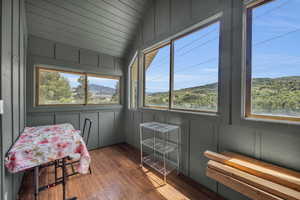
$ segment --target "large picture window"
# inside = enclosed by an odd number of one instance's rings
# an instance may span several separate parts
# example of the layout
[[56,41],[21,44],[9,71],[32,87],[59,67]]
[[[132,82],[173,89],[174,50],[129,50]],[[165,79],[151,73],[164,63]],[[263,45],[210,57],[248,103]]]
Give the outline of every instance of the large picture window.
[[218,21],[204,26],[197,30],[185,35],[179,37],[172,40],[166,45],[145,53],[144,62],[144,76],[145,81],[144,100],[144,106],[149,107],[159,107],[176,110],[198,111],[205,112],[218,112],[218,103],[219,96],[218,92],[219,78],[219,53],[220,23]]
[[36,106],[49,105],[75,105],[98,104],[120,104],[120,97],[119,82],[120,78],[115,76],[108,76],[92,75],[84,73],[76,72],[65,71],[41,67],[36,67]]
[[132,109],[136,109],[137,107],[137,99],[138,99],[137,95],[138,85],[138,61],[137,56],[136,56],[133,61],[131,65],[129,71],[130,69],[130,108]]
[[246,107],[245,111],[246,117],[251,117],[277,119],[283,119],[300,120],[300,53],[299,49],[300,37],[300,1],[273,0],[275,1],[265,1],[255,5],[248,6],[247,11],[247,52],[246,97]]
[[219,61],[219,23],[215,23],[178,39],[174,41],[174,80],[173,103],[173,108],[179,109],[190,110],[210,111],[217,112],[218,106],[218,83]]

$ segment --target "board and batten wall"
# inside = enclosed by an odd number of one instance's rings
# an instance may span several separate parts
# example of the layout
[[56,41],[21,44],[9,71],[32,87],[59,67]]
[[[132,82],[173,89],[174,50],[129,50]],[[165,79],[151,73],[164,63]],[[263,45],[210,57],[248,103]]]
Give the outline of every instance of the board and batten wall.
[[3,108],[4,114],[0,115],[1,161],[1,167],[0,180],[1,186],[0,191],[0,199],[5,200],[15,199],[20,186],[23,174],[22,173],[14,174],[9,173],[4,166],[5,155],[12,144],[17,138],[24,128],[26,117],[25,95],[26,87],[25,81],[26,67],[26,57],[27,35],[25,10],[24,1],[22,0],[1,0],[1,57],[0,82],[1,90],[0,97],[4,102]]
[[73,106],[69,105],[55,106],[35,106],[35,65],[44,66],[69,71],[84,72],[102,75],[115,75],[121,77],[120,83],[121,97],[121,102],[123,102],[123,81],[122,60],[112,56],[65,44],[52,41],[31,35],[29,35],[29,41],[28,45],[29,56],[27,72],[27,126],[33,126],[66,123],[70,123],[77,129],[82,129],[85,117],[92,120],[92,126],[88,148],[93,149],[117,143],[124,142],[125,133],[121,132],[122,123],[122,117],[123,105],[84,105]]
[[[181,33],[205,23],[219,16],[221,21],[220,70],[221,94],[220,111],[218,115],[208,114],[197,114],[184,112],[166,111],[141,108],[137,110],[126,109],[126,142],[139,148],[139,123],[147,121],[157,121],[181,125],[182,130],[181,141],[181,172],[227,199],[243,200],[248,198],[216,182],[204,175],[208,160],[202,155],[205,150],[209,150],[221,152],[227,150],[241,153],[294,170],[300,170],[300,124],[290,122],[268,121],[244,119],[242,115],[242,70],[243,0],[164,0],[152,0],[152,6],[148,9],[136,40],[127,56],[127,63],[129,63],[136,51],[140,52],[139,56],[140,60],[139,67],[142,68],[142,50]],[[142,80],[140,80],[139,94],[142,94]],[[142,77],[142,69],[138,74]],[[128,101],[128,89],[126,93]],[[126,73],[128,78],[128,67]],[[140,97],[138,102],[142,102]]]

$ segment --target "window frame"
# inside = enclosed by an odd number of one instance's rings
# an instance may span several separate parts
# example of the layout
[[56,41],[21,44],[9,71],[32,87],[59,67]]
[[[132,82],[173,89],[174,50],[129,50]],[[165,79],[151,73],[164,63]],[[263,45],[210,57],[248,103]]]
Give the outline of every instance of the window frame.
[[[167,110],[172,111],[176,111],[200,113],[215,114],[219,114],[220,110],[221,96],[221,56],[222,56],[221,51],[222,40],[221,27],[223,22],[222,21],[221,17],[218,17],[214,19],[197,27],[185,32],[178,35],[172,38],[149,49],[144,50],[143,53],[143,107],[145,108]],[[183,108],[174,108],[173,105],[174,80],[174,43],[175,41],[195,32],[196,32],[209,26],[215,23],[219,23],[220,25],[219,30],[218,28],[219,34],[219,45],[218,54],[219,52],[218,61],[218,96],[217,109],[216,111],[206,110],[185,109]],[[153,106],[147,106],[145,103],[145,55],[148,53],[163,47],[167,45],[170,45],[170,68],[169,73],[170,71],[169,80],[169,106],[167,107]]]
[[[48,67],[40,66],[43,64],[40,64],[35,66],[35,91],[34,96],[35,94],[34,100],[35,98],[34,106],[37,107],[51,107],[70,106],[79,106],[108,105],[121,105],[121,80],[121,76],[115,75],[103,75],[91,73],[73,71]],[[57,72],[73,74],[80,75],[85,77],[85,86],[84,99],[84,103],[82,104],[40,104],[39,102],[40,76],[39,78],[40,72],[41,70],[53,72]],[[110,104],[88,104],[87,101],[88,84],[87,80],[88,76],[104,78],[108,78],[112,79],[119,80],[119,89],[118,93],[119,95],[119,99],[118,103]]]
[[251,97],[252,75],[252,10],[260,6],[261,6],[276,0],[255,0],[257,1],[252,1],[244,6],[244,22],[245,26],[244,37],[244,70],[244,83],[245,85],[243,93],[245,94],[243,95],[244,101],[244,112],[243,116],[247,119],[257,119],[270,120],[293,121],[300,122],[300,117],[293,117],[276,115],[272,116],[273,115],[253,114],[251,111]]
[[137,91],[136,106],[134,109],[132,106],[132,82],[131,77],[132,79],[132,75],[131,71],[134,63],[137,62],[137,81],[139,84],[139,60],[138,51],[136,51],[129,64],[128,69],[128,101],[128,109],[133,110],[137,110],[139,108],[139,104],[138,99],[139,99],[138,95],[139,87],[137,87]]

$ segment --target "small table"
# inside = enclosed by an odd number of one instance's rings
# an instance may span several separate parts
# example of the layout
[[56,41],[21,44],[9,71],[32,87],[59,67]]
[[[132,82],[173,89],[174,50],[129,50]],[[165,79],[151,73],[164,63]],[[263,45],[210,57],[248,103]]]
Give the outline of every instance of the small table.
[[[63,200],[66,200],[66,187],[65,189],[66,181],[66,158],[68,157],[80,160],[77,170],[80,173],[84,174],[88,172],[90,161],[90,156],[85,143],[80,134],[80,130],[75,130],[71,124],[60,124],[56,125],[43,126],[31,127],[26,127],[12,146],[7,153],[5,160],[5,165],[10,173],[14,173],[34,169],[35,199],[36,200],[38,199],[39,192],[62,183],[63,193]],[[48,166],[57,161],[62,161],[62,177],[59,181],[55,180],[55,182],[41,187],[39,185],[39,169],[44,166]],[[77,199],[75,196],[69,200]]]

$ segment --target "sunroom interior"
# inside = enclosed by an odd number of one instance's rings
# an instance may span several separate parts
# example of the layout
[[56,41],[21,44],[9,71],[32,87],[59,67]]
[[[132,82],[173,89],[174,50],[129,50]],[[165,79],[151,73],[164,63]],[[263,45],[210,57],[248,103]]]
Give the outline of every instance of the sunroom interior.
[[116,200],[123,199],[180,200],[184,199],[207,200],[227,199],[231,200],[264,199],[281,200],[285,199],[300,200],[300,53],[299,49],[300,35],[300,2],[294,0],[66,0],[1,0],[0,137],[1,145],[0,200],[53,200],[57,199]]

